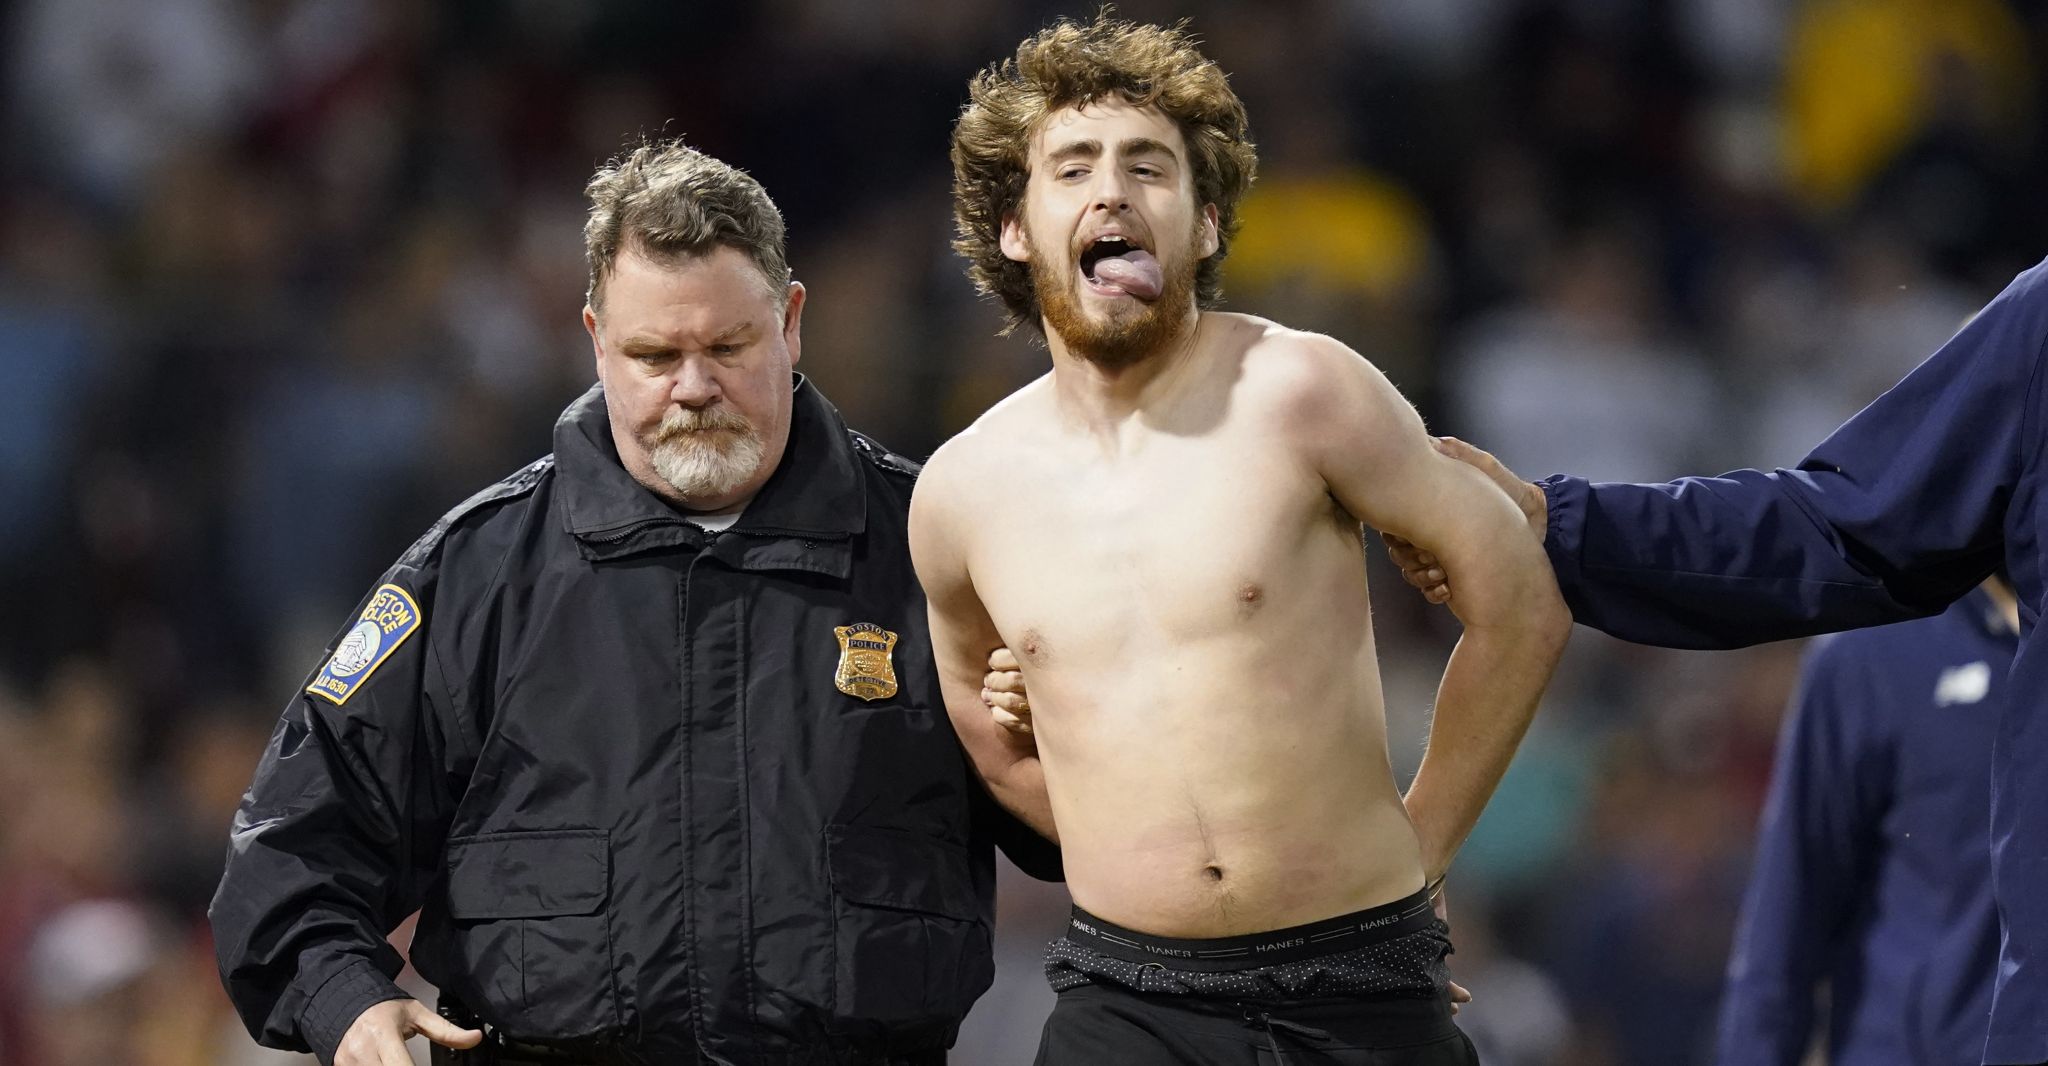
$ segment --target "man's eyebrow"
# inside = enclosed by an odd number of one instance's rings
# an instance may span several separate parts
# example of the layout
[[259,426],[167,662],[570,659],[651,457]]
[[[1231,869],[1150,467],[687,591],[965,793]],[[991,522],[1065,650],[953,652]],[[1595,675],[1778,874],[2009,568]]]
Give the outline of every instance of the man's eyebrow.
[[[676,347],[661,337],[641,335],[629,338],[621,342],[618,347],[621,352],[629,355],[658,354],[674,351]],[[719,344],[751,332],[755,329],[755,323],[750,319],[723,329],[709,339],[708,344]]]
[[[1155,138],[1147,137],[1132,137],[1118,143],[1118,153],[1123,156],[1161,155],[1178,163],[1178,156],[1168,144]],[[1103,149],[1100,141],[1092,139],[1079,139],[1065,144],[1047,153],[1044,161],[1053,164],[1076,158],[1092,158],[1100,155]]]
[[1169,145],[1156,139],[1147,137],[1136,137],[1126,139],[1119,144],[1119,153],[1125,156],[1152,154],[1164,155],[1169,159],[1178,161],[1178,157]]
[[1069,142],[1047,153],[1044,159],[1051,164],[1074,158],[1089,158],[1099,155],[1102,150],[1102,142],[1092,139],[1082,139]]
[[635,336],[622,341],[617,347],[623,353],[635,355],[646,354],[656,354],[673,350],[671,345],[664,340],[656,337],[642,336]]
[[711,337],[711,343],[715,344],[723,342],[753,331],[755,327],[754,322],[750,319],[728,327]]

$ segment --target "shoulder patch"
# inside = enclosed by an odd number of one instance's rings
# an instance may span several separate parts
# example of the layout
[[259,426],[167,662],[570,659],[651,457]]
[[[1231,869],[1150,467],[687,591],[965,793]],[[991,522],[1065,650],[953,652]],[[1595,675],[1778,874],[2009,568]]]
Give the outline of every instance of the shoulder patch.
[[880,468],[914,478],[920,474],[923,465],[891,451],[876,441],[857,431],[848,429],[848,434],[856,451],[869,461]]
[[379,587],[363,611],[359,620],[342,639],[329,659],[307,688],[307,692],[326,699],[338,706],[344,704],[353,693],[421,625],[421,613],[411,595],[397,585],[388,583]]

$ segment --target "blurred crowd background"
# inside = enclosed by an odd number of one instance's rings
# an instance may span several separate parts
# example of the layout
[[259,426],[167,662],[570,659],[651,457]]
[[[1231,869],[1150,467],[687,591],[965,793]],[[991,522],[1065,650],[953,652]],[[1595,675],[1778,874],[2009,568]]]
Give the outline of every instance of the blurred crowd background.
[[[596,165],[642,134],[674,134],[757,175],[786,211],[795,273],[810,287],[803,366],[859,427],[917,457],[1048,363],[1025,337],[1002,338],[951,252],[947,137],[968,76],[1053,17],[1093,7],[1047,0],[607,0],[12,0],[0,11],[0,669],[0,1062],[8,1066],[224,1066],[297,1060],[253,1048],[218,990],[204,918],[232,811],[276,714],[378,573],[447,507],[548,449],[553,416],[593,378],[582,330],[581,185]],[[1249,105],[1263,165],[1225,276],[1227,305],[1337,335],[1385,369],[1439,430],[1489,446],[1520,472],[1647,480],[1749,465],[1787,465],[1938,345],[2012,275],[2048,253],[2048,171],[2041,143],[2048,4],[1994,0],[1124,0],[1125,17],[1192,21]],[[1456,974],[1480,997],[1462,1017],[1492,1066],[1682,1066],[1703,1061],[1754,820],[1799,647],[1701,655],[1633,648],[1581,630],[1537,727],[1455,872]],[[1000,984],[972,1016],[954,1062],[987,1066],[1027,1063],[1049,998],[1038,954],[1062,920],[1063,894],[1013,878],[1004,882]],[[1456,631],[1371,560],[1397,763],[1417,757],[1434,682]]]

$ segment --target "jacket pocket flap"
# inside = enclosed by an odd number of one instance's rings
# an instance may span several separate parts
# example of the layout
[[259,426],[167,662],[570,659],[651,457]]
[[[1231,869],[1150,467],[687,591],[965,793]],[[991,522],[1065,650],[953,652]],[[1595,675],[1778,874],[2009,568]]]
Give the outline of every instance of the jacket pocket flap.
[[602,830],[562,830],[495,834],[451,839],[447,852],[449,917],[460,920],[512,919],[594,914],[604,905],[608,892],[609,870],[608,834]]
[[967,848],[909,831],[829,824],[825,831],[829,865],[834,891],[845,901],[865,905],[917,911],[968,921],[982,918],[974,889],[972,864]]

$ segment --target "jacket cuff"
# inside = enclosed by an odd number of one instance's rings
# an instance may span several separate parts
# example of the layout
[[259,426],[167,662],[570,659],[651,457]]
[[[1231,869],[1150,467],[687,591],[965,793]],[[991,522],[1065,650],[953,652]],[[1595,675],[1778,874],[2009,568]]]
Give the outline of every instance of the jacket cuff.
[[1576,607],[1576,593],[1581,583],[1581,562],[1584,528],[1591,486],[1582,478],[1559,474],[1550,476],[1536,483],[1543,492],[1546,500],[1546,523],[1544,548],[1552,566],[1561,591],[1569,603]]
[[310,995],[298,1019],[300,1035],[310,1046],[322,1066],[331,1066],[340,1043],[355,1020],[370,1006],[392,1000],[410,997],[367,959],[357,959],[335,972]]

